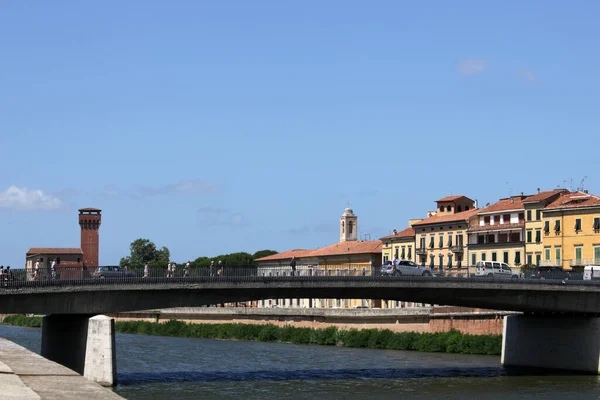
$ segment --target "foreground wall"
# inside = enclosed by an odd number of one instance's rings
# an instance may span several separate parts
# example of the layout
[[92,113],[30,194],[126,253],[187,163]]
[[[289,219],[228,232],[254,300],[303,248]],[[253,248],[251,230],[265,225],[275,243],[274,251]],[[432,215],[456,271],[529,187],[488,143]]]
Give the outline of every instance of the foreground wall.
[[454,329],[466,334],[503,334],[503,317],[513,313],[454,307],[438,307],[407,309],[391,309],[387,310],[375,309],[358,310],[336,309],[276,309],[200,307],[198,308],[179,308],[112,314],[117,321],[142,320],[153,322],[166,322],[172,319],[193,323],[218,323],[273,324],[279,326],[291,325],[297,327],[324,328],[333,326],[339,329],[388,329],[394,332],[445,332]]

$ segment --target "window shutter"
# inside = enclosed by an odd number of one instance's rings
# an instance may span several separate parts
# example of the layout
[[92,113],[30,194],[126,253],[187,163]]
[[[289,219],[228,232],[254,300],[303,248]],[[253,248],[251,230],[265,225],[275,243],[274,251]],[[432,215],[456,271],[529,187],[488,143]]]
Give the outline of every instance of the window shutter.
[[560,220],[557,220],[555,223],[555,232],[560,232]]
[[536,232],[536,243],[542,242],[541,241],[541,233],[538,229]]
[[550,231],[550,221],[545,221],[544,230],[545,233],[549,233]]
[[520,252],[518,251],[516,252],[515,253],[515,264],[518,265],[521,263],[520,258]]
[[402,247],[401,258],[404,259],[405,257],[405,247]]
[[596,230],[600,230],[600,218],[594,218],[594,224],[593,229]]
[[408,259],[412,259],[412,247],[409,246],[408,249]]
[[434,239],[435,241],[433,234],[430,238],[430,248],[434,248]]

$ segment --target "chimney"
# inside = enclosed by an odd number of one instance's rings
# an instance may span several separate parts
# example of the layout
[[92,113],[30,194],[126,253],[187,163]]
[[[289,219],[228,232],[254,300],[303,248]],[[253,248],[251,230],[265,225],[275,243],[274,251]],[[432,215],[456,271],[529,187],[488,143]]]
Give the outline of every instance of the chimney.
[[537,193],[539,194],[541,192],[540,188],[537,188]]
[[584,193],[588,194],[588,190],[587,189],[583,191]]
[[524,192],[520,192],[522,193],[519,195],[524,196]]
[[476,210],[478,207],[478,200],[476,199],[474,203],[474,206]]
[[397,230],[395,228],[393,231],[394,236],[395,235],[397,234]]

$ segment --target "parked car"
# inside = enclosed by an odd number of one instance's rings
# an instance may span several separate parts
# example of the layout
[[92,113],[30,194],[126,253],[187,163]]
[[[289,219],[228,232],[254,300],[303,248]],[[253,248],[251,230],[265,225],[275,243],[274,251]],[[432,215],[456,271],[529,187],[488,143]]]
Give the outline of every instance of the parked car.
[[516,279],[520,278],[520,273],[512,270],[508,264],[499,262],[481,261],[476,264],[476,277],[483,277],[505,279]]
[[102,266],[97,268],[92,275],[93,278],[103,279],[107,278],[111,279],[118,278],[127,278],[136,277],[135,273],[128,271],[119,266]]
[[583,280],[596,280],[600,279],[600,266],[596,265],[589,265],[584,267]]
[[552,279],[565,280],[571,278],[571,271],[566,271],[559,267],[551,266],[537,266],[532,272],[530,279],[538,279],[542,280],[547,279]]
[[400,276],[404,275],[411,276],[434,276],[433,272],[429,267],[421,266],[412,261],[408,260],[399,260],[397,265],[393,265],[393,263],[389,261],[381,267],[381,271],[383,275]]

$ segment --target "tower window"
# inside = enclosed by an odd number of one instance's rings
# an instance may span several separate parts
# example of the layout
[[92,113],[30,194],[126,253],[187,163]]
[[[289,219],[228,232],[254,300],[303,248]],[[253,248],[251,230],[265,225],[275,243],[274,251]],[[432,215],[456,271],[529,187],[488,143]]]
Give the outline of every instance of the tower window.
[[349,234],[353,234],[353,222],[351,221],[349,221],[348,226],[348,232]]
[[343,220],[342,223],[342,233],[345,233],[345,224]]

